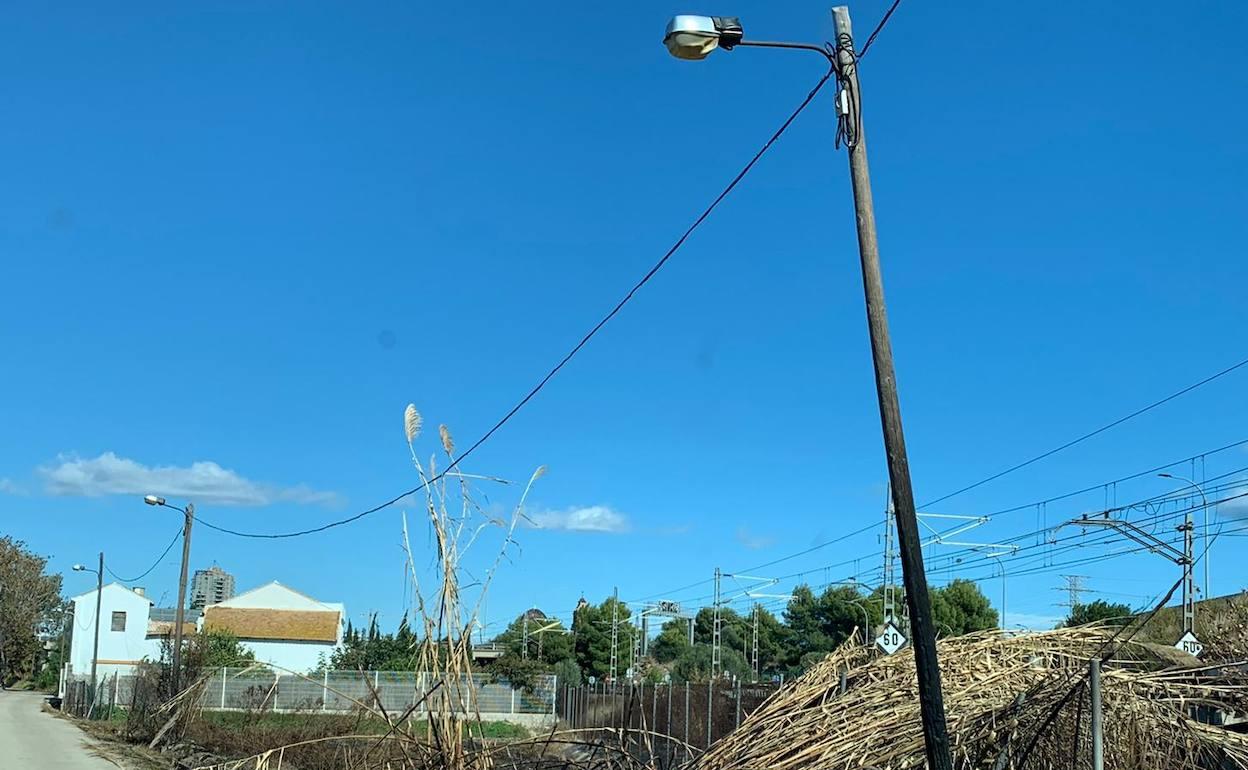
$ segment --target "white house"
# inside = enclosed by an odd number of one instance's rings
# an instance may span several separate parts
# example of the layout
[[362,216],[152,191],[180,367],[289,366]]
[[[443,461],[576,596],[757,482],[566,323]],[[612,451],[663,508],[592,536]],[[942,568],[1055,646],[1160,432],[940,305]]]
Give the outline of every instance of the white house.
[[[104,585],[101,596],[98,661],[98,676],[102,679],[115,673],[130,674],[136,665],[145,658],[153,660],[160,656],[160,637],[149,635],[149,611],[152,603],[146,596],[116,583]],[[73,598],[73,624],[67,674],[74,677],[90,676],[92,665],[97,591],[93,590]]]
[[321,602],[275,581],[205,608],[199,627],[206,631],[226,631],[236,636],[242,644],[253,652],[257,660],[288,671],[303,673],[316,669],[323,655],[326,660],[342,642],[346,616],[344,604]]

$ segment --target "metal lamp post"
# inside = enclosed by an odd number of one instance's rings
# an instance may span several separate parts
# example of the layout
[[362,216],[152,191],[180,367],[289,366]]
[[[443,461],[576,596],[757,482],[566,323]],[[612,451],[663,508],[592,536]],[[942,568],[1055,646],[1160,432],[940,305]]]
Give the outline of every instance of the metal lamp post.
[[910,611],[918,688],[928,767],[932,770],[953,770],[946,722],[933,623],[903,429],[887,319],[860,102],[861,93],[848,8],[833,8],[837,44],[830,50],[811,44],[747,40],[737,17],[675,16],[667,26],[663,43],[675,58],[700,61],[717,48],[753,47],[804,50],[820,54],[838,78],[838,135],[847,146],[856,217],[857,233],[878,402],[890,479],[907,600]]
[[177,605],[175,615],[175,625],[172,658],[173,671],[172,675],[173,695],[180,693],[180,666],[186,596],[186,590],[192,526],[194,518],[194,505],[188,503],[184,509],[168,504],[164,498],[154,495],[145,495],[144,502],[149,505],[169,508],[183,513],[184,517],[182,556]]
[[100,551],[98,570],[93,570],[81,564],[74,564],[72,570],[78,572],[94,572],[97,577],[97,598],[95,614],[93,647],[91,673],[91,704],[88,713],[94,708],[97,692],[98,654],[100,631],[100,617],[102,609],[102,596],[104,565],[104,554]]
[[1167,473],[1158,473],[1159,477],[1181,481],[1186,483],[1197,490],[1202,499],[1202,505],[1204,522],[1202,542],[1203,540],[1203,551],[1201,557],[1204,563],[1203,570],[1203,580],[1204,596],[1207,600],[1213,596],[1210,584],[1210,576],[1209,529],[1210,529],[1208,500],[1202,487],[1193,480],[1178,475]]

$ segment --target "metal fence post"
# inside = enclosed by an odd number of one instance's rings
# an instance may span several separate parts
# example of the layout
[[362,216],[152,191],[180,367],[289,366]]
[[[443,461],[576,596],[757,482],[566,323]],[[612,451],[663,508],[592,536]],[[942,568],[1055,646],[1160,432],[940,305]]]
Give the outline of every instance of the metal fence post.
[[551,682],[551,714],[556,716],[556,708],[558,688],[558,676],[553,674]]
[[1090,690],[1091,712],[1092,752],[1092,764],[1093,770],[1103,770],[1104,766],[1103,747],[1103,722],[1101,688],[1101,677],[1100,660],[1095,658],[1090,661]]
[[[657,732],[657,683],[651,685],[652,693],[652,718],[649,727],[651,733]],[[643,686],[643,695],[644,693],[644,684]]]
[[227,668],[223,666],[221,670],[221,702],[220,706],[221,710],[224,710],[226,706],[226,692],[227,672]]
[[690,683],[686,680],[685,697],[685,711],[684,715],[685,719],[685,742],[687,746],[690,742],[690,702],[691,698]]
[[379,707],[381,706],[381,700],[382,702],[379,680],[379,672],[374,670],[374,678],[373,689],[375,694],[375,698]]
[[709,749],[712,742],[711,734],[712,734],[714,703],[714,678],[712,677],[708,682],[707,724],[706,748]]
[[328,711],[328,668],[323,674],[322,711],[323,713]]
[[670,767],[672,763],[672,752],[673,748],[672,743],[672,702],[673,686],[670,680],[667,684],[668,695],[667,704],[667,710],[664,734],[665,733],[668,752],[668,766]]

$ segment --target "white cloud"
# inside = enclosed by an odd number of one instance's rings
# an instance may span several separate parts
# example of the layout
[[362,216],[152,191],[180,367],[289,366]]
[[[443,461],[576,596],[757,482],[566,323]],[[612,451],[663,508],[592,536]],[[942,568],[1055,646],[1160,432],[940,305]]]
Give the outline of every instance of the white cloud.
[[7,477],[0,477],[0,493],[12,495],[22,495],[26,494],[25,489],[20,486]]
[[337,493],[313,490],[305,486],[282,487],[252,481],[211,461],[197,461],[187,467],[169,466],[147,466],[111,452],[106,452],[93,459],[82,459],[75,456],[59,457],[57,464],[39,468],[47,493],[58,496],[95,497],[118,494],[140,495],[153,494],[221,505],[260,506],[281,502],[308,504],[333,504],[341,502]]
[[630,524],[626,516],[605,506],[587,506],[589,507],[572,508],[561,511],[543,511],[528,516],[535,528],[581,532],[622,533],[630,530]]
[[775,541],[773,537],[752,534],[748,528],[742,526],[737,529],[736,534],[736,539],[741,545],[750,550],[759,550],[772,546]]
[[[1219,517],[1224,516],[1239,519],[1244,519],[1248,518],[1248,497],[1239,497],[1222,503],[1216,507]],[[1237,489],[1228,497],[1235,495],[1240,494],[1247,490]]]

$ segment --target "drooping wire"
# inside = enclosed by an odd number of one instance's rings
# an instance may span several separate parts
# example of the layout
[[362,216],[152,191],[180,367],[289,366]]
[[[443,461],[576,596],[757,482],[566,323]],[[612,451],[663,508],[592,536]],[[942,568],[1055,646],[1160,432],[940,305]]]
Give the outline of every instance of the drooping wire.
[[899,5],[901,0],[894,0],[890,7],[875,28],[867,38],[866,41],[858,55],[859,60],[865,56]]
[[781,137],[814,99],[834,73],[831,67],[817,82],[798,106],[664,254],[605,316],[592,327],[560,361],[499,420],[483,435],[464,451],[454,458],[448,466],[425,482],[373,507],[347,517],[318,526],[296,531],[277,533],[244,532],[216,525],[197,517],[199,523],[213,530],[238,537],[265,539],[285,539],[318,533],[357,521],[371,514],[389,507],[439,481],[488,440],[545,387],[609,321],[617,315],[642,287],[646,285],[728,196]]
[[148,569],[138,576],[133,578],[125,578],[118,575],[109,567],[105,564],[105,571],[118,581],[124,583],[133,583],[143,579],[162,563],[174,545],[177,543],[183,532],[183,528],[179,527],[174,536],[161,554],[153,564]]

